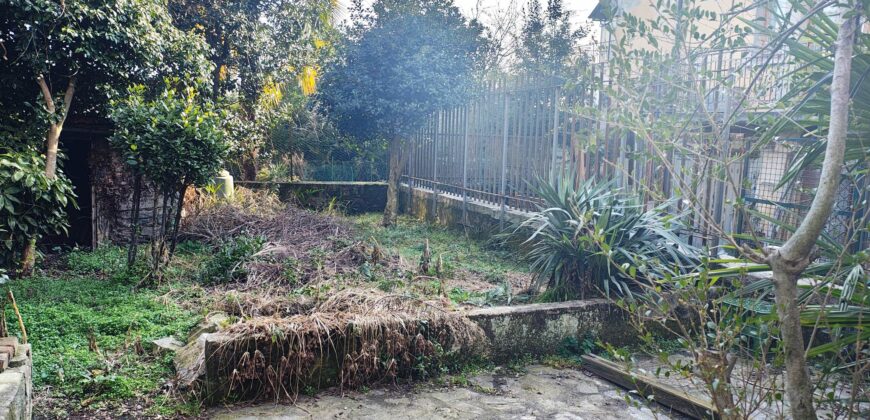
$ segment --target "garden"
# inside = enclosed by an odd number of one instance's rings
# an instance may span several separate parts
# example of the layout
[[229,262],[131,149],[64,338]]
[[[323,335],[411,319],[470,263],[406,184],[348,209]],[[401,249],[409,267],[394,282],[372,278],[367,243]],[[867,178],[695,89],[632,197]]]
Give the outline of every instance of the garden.
[[7,89],[0,102],[0,276],[0,383],[0,412],[13,418],[233,418],[267,416],[513,417],[594,415],[604,418],[864,418],[870,415],[870,338],[865,319],[870,313],[869,134],[870,124],[868,2],[792,0],[749,5],[686,0],[636,4],[592,1],[587,10],[560,0],[519,2],[443,0],[305,1],[95,0],[8,0],[0,17],[0,80]]
[[[126,248],[104,247],[94,251],[80,250],[46,254],[42,270],[27,282],[12,282],[10,287],[22,303],[22,317],[27,320],[27,332],[34,341],[34,386],[41,390],[34,399],[37,416],[108,415],[155,416],[200,415],[199,399],[179,395],[174,389],[174,353],[153,343],[166,337],[183,341],[203,318],[223,314],[223,328],[241,321],[273,316],[284,317],[318,311],[322,317],[334,316],[336,311],[326,309],[329,300],[365,298],[373,300],[402,295],[405,306],[425,303],[445,312],[520,299],[530,283],[530,274],[502,251],[453,231],[401,218],[393,230],[380,227],[380,213],[351,216],[329,215],[282,205],[268,194],[240,190],[235,201],[209,210],[206,223],[182,229],[178,251],[159,285],[148,287],[137,286],[148,269],[144,261],[128,269]],[[293,242],[279,242],[253,226],[274,232],[274,220],[283,220],[293,232]],[[421,271],[420,260],[426,249],[433,256],[429,271]],[[208,231],[214,244],[196,238]],[[247,227],[239,228],[238,220],[247,220]]]

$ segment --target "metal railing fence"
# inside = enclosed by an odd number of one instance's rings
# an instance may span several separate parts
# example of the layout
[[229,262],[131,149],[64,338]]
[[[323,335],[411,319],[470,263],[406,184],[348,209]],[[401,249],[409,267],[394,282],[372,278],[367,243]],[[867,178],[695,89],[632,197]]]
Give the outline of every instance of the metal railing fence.
[[[687,209],[681,200],[676,202],[674,211],[689,211],[689,240],[699,246],[718,247],[721,227],[728,233],[754,235],[771,240],[782,239],[784,233],[765,218],[797,222],[806,210],[819,174],[804,173],[795,187],[776,189],[771,185],[777,183],[795,155],[794,144],[786,139],[758,147],[746,109],[769,110],[788,89],[785,78],[794,68],[784,55],[775,57],[719,52],[702,57],[695,71],[684,74],[707,78],[700,82],[705,98],[668,96],[670,85],[653,85],[650,90],[672,101],[695,101],[712,122],[725,126],[718,135],[699,117],[697,127],[674,141],[666,157],[657,155],[650,144],[629,131],[616,128],[602,117],[591,117],[577,110],[595,108],[604,112],[610,104],[605,94],[586,86],[569,88],[560,80],[544,77],[528,77],[488,84],[479,95],[465,105],[436,112],[427,119],[426,124],[409,139],[410,154],[401,180],[408,188],[432,190],[435,198],[443,194],[500,208],[503,219],[506,211],[534,211],[541,202],[535,191],[535,183],[571,173],[579,179],[614,179],[621,188],[638,193],[647,204],[692,194],[695,205]],[[866,200],[866,186],[844,180],[841,197],[826,232],[843,239],[856,229],[850,224],[861,207],[854,204]],[[663,106],[662,119],[686,108]],[[761,65],[766,73],[758,77],[747,76]],[[750,212],[739,209],[737,203],[743,203]],[[690,83],[698,87],[698,78]]]

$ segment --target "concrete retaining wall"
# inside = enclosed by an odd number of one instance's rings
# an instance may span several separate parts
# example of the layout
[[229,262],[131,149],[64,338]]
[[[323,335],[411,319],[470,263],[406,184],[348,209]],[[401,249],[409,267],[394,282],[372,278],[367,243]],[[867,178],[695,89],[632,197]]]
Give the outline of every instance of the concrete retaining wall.
[[579,342],[588,337],[618,346],[632,344],[636,335],[629,323],[625,312],[603,299],[486,308],[471,311],[466,315],[483,329],[489,341],[492,360],[504,361],[528,355],[538,356],[552,354],[560,350],[567,339],[572,338]]
[[[0,373],[0,419],[20,419],[29,420],[32,416],[32,368],[31,349],[29,344],[19,345],[15,337],[0,338],[0,366],[8,360],[7,368]],[[8,355],[4,349],[12,347],[13,357],[7,359]]]
[[401,185],[399,198],[400,212],[411,215],[417,219],[446,226],[464,228],[476,236],[483,236],[499,231],[503,227],[509,227],[514,223],[522,222],[526,218],[526,214],[515,210],[505,209],[502,223],[502,212],[500,206],[493,205],[476,201],[470,201],[464,204],[461,197],[449,194],[439,193],[436,200],[431,190],[419,188],[410,189],[407,185]]
[[281,201],[294,202],[311,209],[320,210],[327,208],[333,200],[340,209],[350,214],[355,214],[369,212],[382,212],[385,208],[387,187],[385,182],[332,182],[310,181],[273,183],[261,182],[236,182],[236,185],[252,189],[269,188],[276,188]]
[[[625,313],[612,304],[602,299],[488,308],[468,311],[466,315],[484,330],[488,340],[488,352],[492,360],[502,362],[527,356],[542,356],[559,352],[567,339],[572,338],[579,342],[588,337],[618,346],[631,344],[636,336],[626,319]],[[204,387],[206,400],[211,403],[221,402],[227,398],[242,399],[249,398],[244,395],[229,395],[229,386],[233,368],[237,365],[239,356],[246,351],[252,354],[256,350],[261,350],[268,361],[273,348],[258,348],[254,340],[236,340],[224,334],[204,334]],[[321,388],[335,385],[339,369],[336,362],[345,358],[343,354],[331,354],[317,362],[316,371],[310,379],[312,387]],[[233,352],[221,352],[227,348],[233,348]],[[337,349],[344,348],[340,344],[333,347]]]

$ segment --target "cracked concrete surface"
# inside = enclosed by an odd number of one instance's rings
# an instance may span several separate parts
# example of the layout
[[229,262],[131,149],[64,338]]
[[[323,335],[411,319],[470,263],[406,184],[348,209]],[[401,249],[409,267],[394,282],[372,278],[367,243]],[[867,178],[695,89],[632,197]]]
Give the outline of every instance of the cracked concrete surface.
[[626,399],[626,392],[607,382],[579,370],[534,365],[526,367],[524,374],[508,373],[500,369],[470,377],[468,387],[444,387],[426,383],[412,388],[385,387],[362,393],[348,393],[344,397],[337,395],[322,395],[315,397],[301,397],[296,405],[283,405],[271,403],[215,410],[207,414],[216,419],[412,419],[543,419],[662,419],[675,418],[660,407],[653,407],[655,414],[641,401],[631,396]]

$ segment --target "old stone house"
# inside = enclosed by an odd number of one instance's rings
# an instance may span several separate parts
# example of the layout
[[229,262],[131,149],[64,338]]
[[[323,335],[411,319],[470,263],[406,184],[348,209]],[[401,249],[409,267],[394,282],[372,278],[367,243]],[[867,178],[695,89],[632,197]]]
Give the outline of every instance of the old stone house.
[[[60,149],[66,155],[62,168],[71,181],[77,196],[76,206],[70,205],[67,210],[70,222],[69,235],[47,238],[49,243],[92,248],[111,243],[125,243],[129,241],[130,234],[133,187],[133,175],[118,154],[110,147],[108,139],[111,134],[111,123],[105,119],[73,116],[65,124],[60,141]],[[142,192],[140,218],[143,222],[151,220],[154,192],[146,186]],[[142,235],[148,238],[150,223],[143,223]]]

